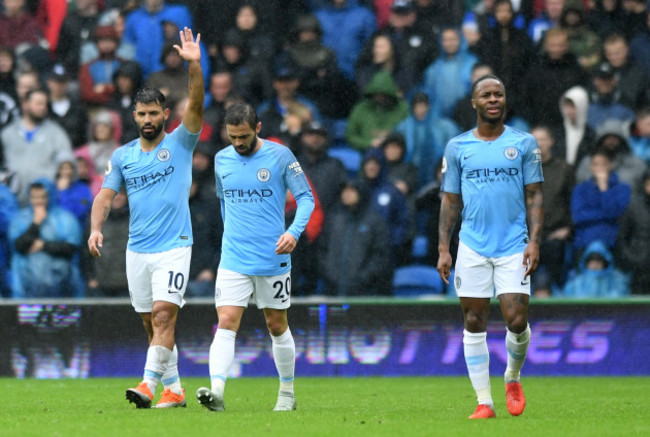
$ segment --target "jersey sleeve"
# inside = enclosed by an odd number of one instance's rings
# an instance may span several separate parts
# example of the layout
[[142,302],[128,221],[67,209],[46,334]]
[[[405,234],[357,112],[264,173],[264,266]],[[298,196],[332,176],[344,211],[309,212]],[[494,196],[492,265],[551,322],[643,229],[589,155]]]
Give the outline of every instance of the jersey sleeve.
[[178,127],[169,134],[172,139],[180,144],[188,150],[193,151],[198,141],[201,131],[200,129],[197,133],[192,133],[186,128],[182,122],[181,122]]
[[543,182],[544,178],[543,177],[541,153],[540,149],[535,138],[531,136],[527,136],[525,142],[525,147],[522,165],[523,167],[523,184],[527,185],[539,182]]
[[441,191],[450,193],[459,194],[461,193],[461,169],[459,164],[457,143],[452,140],[446,146],[442,164],[442,182]]
[[107,163],[104,180],[102,184],[102,188],[109,188],[117,193],[124,182],[121,165],[123,148],[121,147],[114,151],[110,159]]
[[287,148],[283,156],[283,178],[286,186],[291,192],[295,199],[301,194],[306,192],[311,191],[309,184],[303,171],[300,164],[291,151]]

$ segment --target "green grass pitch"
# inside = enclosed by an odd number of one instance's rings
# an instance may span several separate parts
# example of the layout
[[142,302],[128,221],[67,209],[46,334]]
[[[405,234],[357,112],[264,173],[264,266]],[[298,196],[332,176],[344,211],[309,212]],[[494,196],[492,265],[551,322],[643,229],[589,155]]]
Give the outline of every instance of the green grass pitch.
[[138,379],[38,380],[1,379],[0,410],[0,436],[176,436],[180,437],[199,436],[386,436],[397,437],[420,436],[553,436],[601,436],[650,435],[650,414],[648,410],[650,378],[637,377],[603,378],[553,377],[524,377],[523,383],[528,405],[522,417],[511,417],[506,410],[502,378],[492,378],[492,390],[497,416],[494,420],[471,421],[466,418],[475,408],[475,397],[468,377],[409,377],[405,378],[300,378],[296,380],[297,412],[271,412],[276,400],[278,383],[276,378],[245,378],[228,380],[226,392],[226,412],[210,413],[198,404],[195,397],[196,388],[208,382],[207,378],[186,378],[182,380],[187,392],[188,408],[138,410],[124,398],[125,389],[138,383]]

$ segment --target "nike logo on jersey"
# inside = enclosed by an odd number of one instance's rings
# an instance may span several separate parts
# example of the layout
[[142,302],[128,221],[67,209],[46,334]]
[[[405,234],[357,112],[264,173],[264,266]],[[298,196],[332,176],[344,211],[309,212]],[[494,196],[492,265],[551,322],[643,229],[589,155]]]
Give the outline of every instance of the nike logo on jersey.
[[168,293],[171,294],[179,294],[179,291],[176,291],[168,290]]
[[130,169],[134,164],[127,164],[122,167],[126,170]]
[[523,285],[527,285],[531,282],[529,281],[521,281],[521,283],[520,283],[523,287]]
[[226,173],[228,174],[224,174],[222,177],[222,180],[224,180],[233,173]]
[[472,156],[474,155],[470,155],[468,156],[464,156],[463,159],[466,160]]
[[280,301],[283,303],[284,303],[288,301],[289,300],[288,296],[287,298]]

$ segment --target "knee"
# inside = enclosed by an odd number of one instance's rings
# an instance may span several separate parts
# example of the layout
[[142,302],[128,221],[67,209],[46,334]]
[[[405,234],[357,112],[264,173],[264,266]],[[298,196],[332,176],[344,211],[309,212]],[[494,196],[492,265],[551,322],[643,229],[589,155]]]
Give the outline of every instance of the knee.
[[279,336],[286,332],[288,325],[285,320],[278,318],[267,318],[266,322],[267,328],[271,335],[275,336]]
[[159,311],[154,314],[152,320],[153,327],[157,329],[167,329],[173,326],[175,318],[174,315],[167,311]]
[[527,328],[528,324],[527,318],[525,314],[517,314],[510,318],[506,321],[507,329],[511,332],[516,334],[520,334],[524,332]]
[[482,316],[479,314],[470,311],[466,313],[465,318],[465,329],[470,332],[475,333],[481,332],[485,332],[487,328],[487,318]]
[[237,333],[239,326],[239,319],[231,314],[226,312],[218,315],[218,329],[224,329],[229,330]]

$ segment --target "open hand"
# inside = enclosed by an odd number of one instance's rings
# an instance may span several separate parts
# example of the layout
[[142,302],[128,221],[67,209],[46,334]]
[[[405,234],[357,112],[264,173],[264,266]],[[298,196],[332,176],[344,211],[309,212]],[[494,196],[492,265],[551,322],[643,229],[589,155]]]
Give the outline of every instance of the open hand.
[[195,61],[200,61],[201,53],[199,44],[200,40],[200,34],[197,34],[196,40],[195,42],[191,29],[185,27],[184,30],[179,31],[181,43],[181,46],[175,45],[173,46],[177,51],[181,58],[188,62]]

